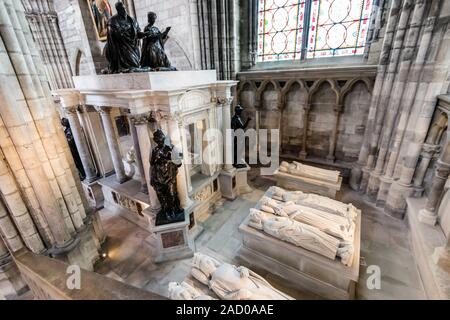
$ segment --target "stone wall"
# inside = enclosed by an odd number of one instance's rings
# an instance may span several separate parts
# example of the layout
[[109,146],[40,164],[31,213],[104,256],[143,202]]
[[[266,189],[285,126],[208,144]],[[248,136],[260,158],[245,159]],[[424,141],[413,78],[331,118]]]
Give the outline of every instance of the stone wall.
[[163,32],[167,26],[171,26],[172,28],[169,34],[169,38],[166,43],[165,48],[172,65],[176,67],[180,70],[191,70],[200,69],[199,54],[199,39],[198,32],[197,9],[196,0],[134,0],[134,4],[138,22],[142,30],[147,24],[147,13],[150,11],[156,12],[158,18],[155,24]]

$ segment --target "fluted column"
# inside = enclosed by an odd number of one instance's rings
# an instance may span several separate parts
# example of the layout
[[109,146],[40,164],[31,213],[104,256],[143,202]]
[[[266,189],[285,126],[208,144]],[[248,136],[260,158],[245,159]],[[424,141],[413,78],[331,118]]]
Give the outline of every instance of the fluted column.
[[114,129],[114,125],[111,118],[111,107],[96,107],[97,111],[100,113],[107,142],[113,163],[116,175],[117,180],[119,183],[123,183],[128,180],[128,178],[125,173],[123,162],[118,143]]
[[419,215],[419,221],[426,224],[431,225],[435,225],[437,221],[437,207],[442,195],[446,181],[450,174],[450,163],[445,163],[439,160],[438,161],[437,166],[430,190],[428,196],[425,208],[420,210]]
[[86,174],[86,180],[91,183],[97,179],[95,168],[92,158],[90,154],[88,144],[85,136],[83,133],[81,125],[78,116],[80,112],[78,107],[71,107],[66,109],[66,115],[69,122],[72,133],[77,147],[84,170]]
[[339,120],[343,109],[342,105],[337,105],[334,109],[334,121],[332,133],[330,139],[331,139],[328,153],[327,158],[328,161],[334,161],[335,159],[335,152],[337,140],[337,136],[339,125]]
[[233,170],[233,141],[231,127],[231,105],[234,98],[223,98],[219,97],[217,101],[220,106],[221,104],[222,110],[222,131],[224,144],[224,148],[223,152],[224,154],[223,158],[224,164],[224,170],[229,171]]
[[[31,184],[53,235],[57,246],[63,246],[72,238],[67,228],[74,228],[66,206],[73,206],[68,196],[64,202],[53,169],[60,167],[56,156],[53,149],[56,142],[50,131],[48,116],[54,107],[49,104],[50,95],[43,91],[44,78],[39,78],[42,74],[36,53],[20,3],[9,1],[1,1],[0,6],[0,30],[2,42],[0,47],[1,63],[7,73],[0,76],[0,114]],[[15,155],[10,152],[8,162],[13,163],[19,159],[10,158]],[[61,179],[61,187],[66,186]],[[10,146],[3,144],[2,149]],[[14,29],[12,19],[16,27]],[[50,162],[49,156],[53,156]]]
[[[194,202],[189,198],[188,191],[186,164],[184,162],[178,170],[177,179],[177,188],[180,200],[181,205],[185,208],[190,207]],[[181,136],[182,124],[182,120],[175,115],[167,117],[169,135],[171,142],[176,148],[180,153],[183,149],[182,140]]]
[[137,130],[136,125],[135,126],[136,120],[132,116],[128,116],[128,119],[134,147],[136,155],[136,163],[140,174],[141,182],[141,187],[140,192],[145,193],[143,194],[148,194],[148,190],[147,183],[145,176],[145,172],[143,164],[141,150],[139,142],[138,134]]
[[12,252],[20,251],[19,250],[25,247],[21,237],[18,233],[16,227],[11,219],[2,199],[0,197],[0,236]]
[[303,128],[302,141],[301,150],[299,154],[299,158],[304,159],[305,159],[307,155],[306,146],[307,142],[308,122],[309,113],[311,106],[310,104],[306,104],[304,107],[303,120]]

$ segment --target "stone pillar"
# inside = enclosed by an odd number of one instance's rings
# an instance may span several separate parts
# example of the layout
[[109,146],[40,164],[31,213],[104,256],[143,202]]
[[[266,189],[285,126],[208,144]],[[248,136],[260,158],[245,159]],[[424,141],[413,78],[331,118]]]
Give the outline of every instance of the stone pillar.
[[16,265],[13,260],[11,255],[2,239],[0,235],[0,297],[2,296],[13,299],[26,291],[27,287],[20,275],[20,273]]
[[139,142],[137,129],[135,123],[135,119],[132,118],[132,116],[128,116],[129,126],[130,124],[130,129],[133,141],[135,151],[136,155],[136,163],[140,174],[141,180],[141,187],[140,192],[141,192],[148,195],[148,191],[147,182],[145,176],[145,172],[142,159],[141,150]]
[[306,159],[307,154],[306,147],[307,140],[308,124],[309,121],[308,120],[309,113],[311,106],[309,103],[304,106],[303,121],[303,130],[302,139],[301,150],[299,154],[299,158],[302,159]]
[[437,166],[430,190],[425,207],[419,211],[419,221],[426,224],[434,226],[437,221],[437,207],[442,195],[446,181],[450,174],[450,163],[445,163],[440,160],[438,160]]
[[416,170],[416,174],[414,178],[414,188],[418,190],[415,192],[419,192],[419,190],[423,191],[423,187],[422,186],[425,175],[431,161],[431,160],[436,152],[439,148],[439,146],[437,145],[424,144],[421,156],[421,161],[417,169]]
[[326,158],[327,158],[328,161],[334,162],[335,158],[335,151],[337,140],[337,136],[339,124],[339,119],[343,109],[343,105],[337,105],[334,109],[334,126],[332,131],[330,144],[329,148],[329,152]]
[[[44,245],[27,208],[17,187],[16,182],[4,160],[4,156],[2,152],[0,152],[0,193],[6,205],[0,204],[0,211],[4,211],[3,215],[7,215],[9,210],[11,219],[14,221],[27,247],[32,251],[36,253],[40,253],[45,250]],[[42,226],[44,232],[48,230],[44,228],[48,226]],[[52,241],[49,238],[48,241]]]
[[3,237],[3,240],[12,252],[16,252],[24,248],[24,244],[12,220],[11,219],[2,199],[0,197],[0,242]]
[[86,174],[86,179],[88,183],[95,181],[97,177],[94,164],[91,156],[89,150],[88,144],[85,136],[82,129],[78,116],[78,114],[80,111],[78,107],[71,107],[66,109],[66,116],[69,121],[72,132],[81,160],[84,170]]
[[[186,165],[184,162],[178,170],[177,181],[177,188],[181,204],[183,208],[188,208],[193,205],[193,201],[189,198],[188,189],[188,185],[186,175]],[[182,126],[182,119],[179,119],[177,115],[167,117],[169,135],[171,143],[180,151],[183,150],[181,134]]]
[[224,167],[224,171],[233,171],[233,140],[231,128],[231,105],[234,98],[218,98],[217,101],[222,107],[222,130],[224,145],[223,155]]
[[117,181],[121,184],[128,180],[128,177],[126,176],[118,143],[114,129],[114,125],[112,121],[110,112],[112,107],[98,107],[97,110],[100,113],[107,142],[113,163],[116,175]]
[[398,22],[401,0],[392,0],[391,4],[381,51],[379,64],[371,101],[364,137],[357,164],[352,169],[350,179],[350,185],[355,190],[362,190],[364,191],[368,182],[368,172],[372,165],[373,159],[369,156],[371,140],[371,137],[375,128],[375,123],[377,115],[377,111],[387,67],[389,63],[389,58],[395,31]]

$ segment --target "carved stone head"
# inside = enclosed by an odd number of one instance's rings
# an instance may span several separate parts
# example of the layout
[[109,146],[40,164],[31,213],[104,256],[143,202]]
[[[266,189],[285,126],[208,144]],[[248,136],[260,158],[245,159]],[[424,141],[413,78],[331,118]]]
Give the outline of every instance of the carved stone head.
[[218,261],[213,258],[203,254],[199,253],[195,253],[195,254],[192,261],[193,268],[194,267],[200,270],[209,278],[210,278],[220,264]]

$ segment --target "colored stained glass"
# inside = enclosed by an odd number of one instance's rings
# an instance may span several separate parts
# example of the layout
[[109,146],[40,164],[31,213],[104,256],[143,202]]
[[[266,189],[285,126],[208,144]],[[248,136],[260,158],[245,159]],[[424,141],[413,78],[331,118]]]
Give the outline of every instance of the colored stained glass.
[[[259,0],[258,41],[258,62],[302,59],[302,49],[306,50],[306,58],[313,58],[363,54],[372,8],[372,0]],[[305,19],[309,12],[309,19]]]
[[301,46],[303,35],[304,15],[305,5],[304,1],[292,0],[259,0],[259,7],[258,44],[258,62],[268,61],[291,60],[300,58],[301,54]]
[[307,54],[307,58],[312,58],[349,55],[363,54],[372,6],[373,0],[312,0],[311,5],[311,11],[309,29],[309,34]]

